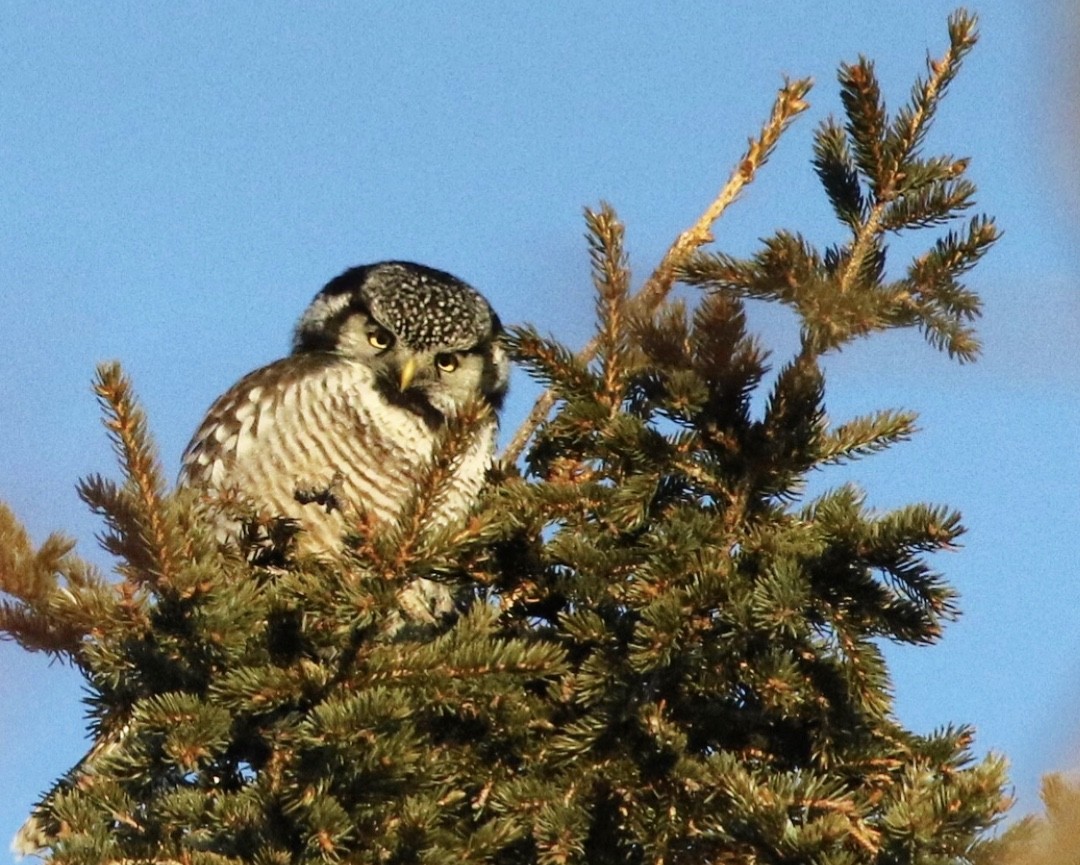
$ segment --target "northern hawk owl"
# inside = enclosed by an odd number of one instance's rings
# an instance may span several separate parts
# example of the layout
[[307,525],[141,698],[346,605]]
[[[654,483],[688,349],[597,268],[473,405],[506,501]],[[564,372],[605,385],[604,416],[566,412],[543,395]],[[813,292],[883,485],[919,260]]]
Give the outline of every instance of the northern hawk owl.
[[[443,271],[408,262],[391,261],[352,268],[329,282],[313,299],[295,329],[292,354],[246,375],[214,402],[183,455],[181,483],[206,490],[232,491],[265,516],[296,520],[300,550],[319,553],[339,550],[346,527],[362,513],[381,521],[393,520],[412,494],[418,472],[431,457],[440,429],[466,402],[478,398],[499,409],[507,389],[510,363],[500,342],[501,324],[487,301],[473,287]],[[494,411],[479,427],[439,504],[438,523],[461,519],[475,500],[493,455],[497,421]]]

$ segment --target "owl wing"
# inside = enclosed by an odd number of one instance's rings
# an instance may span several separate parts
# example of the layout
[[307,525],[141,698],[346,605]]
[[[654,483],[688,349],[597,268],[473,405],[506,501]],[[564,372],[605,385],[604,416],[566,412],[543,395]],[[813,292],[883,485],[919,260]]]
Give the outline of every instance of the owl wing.
[[220,488],[227,482],[232,468],[259,439],[261,427],[265,439],[268,432],[267,425],[272,425],[283,409],[294,405],[306,379],[320,377],[334,364],[334,356],[322,353],[308,353],[284,358],[247,374],[214,402],[183,453],[180,483],[192,486]]

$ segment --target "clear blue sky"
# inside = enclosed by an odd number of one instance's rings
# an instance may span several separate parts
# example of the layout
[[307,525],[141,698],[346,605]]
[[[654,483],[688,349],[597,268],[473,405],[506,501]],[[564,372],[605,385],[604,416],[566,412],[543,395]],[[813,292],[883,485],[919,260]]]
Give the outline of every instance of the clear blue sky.
[[[96,362],[117,357],[135,381],[171,477],[187,439],[211,400],[243,373],[285,353],[293,321],[321,284],[348,266],[389,257],[413,259],[453,271],[485,291],[506,321],[531,321],[576,346],[587,339],[592,306],[580,208],[608,199],[628,224],[630,252],[640,278],[709,201],[766,113],[782,75],[815,77],[812,104],[761,177],[717,229],[720,248],[742,254],[778,227],[798,228],[819,244],[839,239],[809,165],[812,129],[838,107],[836,62],[865,53],[875,59],[891,106],[903,101],[927,51],[942,51],[950,2],[893,0],[858,5],[801,0],[616,3],[551,2],[83,3],[7,0],[0,9],[0,492],[39,540],[56,528],[78,537],[82,553],[105,565],[92,537],[99,527],[73,494],[77,477],[114,468],[89,385]],[[981,2],[983,40],[956,81],[929,148],[971,157],[981,209],[997,215],[1006,237],[970,279],[985,297],[984,360],[960,368],[907,332],[855,347],[831,362],[827,407],[835,421],[886,406],[919,410],[923,434],[892,452],[815,479],[818,488],[854,477],[882,509],[922,499],[959,507],[970,529],[963,551],[936,561],[961,591],[965,614],[936,648],[891,651],[899,716],[920,732],[953,721],[977,725],[977,747],[1009,755],[1022,810],[1035,809],[1039,774],[1080,763],[1080,584],[1078,579],[1080,376],[1076,357],[1078,208],[1076,190],[1076,80],[1062,80],[1077,23],[1043,3],[1039,15],[1010,0]],[[85,749],[78,676],[0,643],[0,839],[6,843],[35,797]],[[536,391],[518,375],[504,428],[513,431]],[[792,346],[791,321],[759,317],[780,356]]]

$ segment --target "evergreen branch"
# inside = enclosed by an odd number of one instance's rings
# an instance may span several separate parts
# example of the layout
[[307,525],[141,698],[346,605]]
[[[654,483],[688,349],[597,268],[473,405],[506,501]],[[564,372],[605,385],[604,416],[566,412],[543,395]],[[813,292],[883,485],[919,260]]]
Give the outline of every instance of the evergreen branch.
[[392,576],[406,573],[415,560],[418,548],[431,526],[439,526],[439,511],[446,506],[447,499],[455,495],[453,485],[459,465],[467,456],[469,449],[476,446],[474,433],[491,413],[490,405],[477,399],[465,404],[440,432],[430,459],[411,481],[412,493],[390,530],[377,533],[376,550],[384,551],[378,562]]
[[927,342],[934,348],[946,351],[950,358],[956,358],[962,363],[975,361],[981,349],[981,343],[973,328],[962,325],[955,317],[940,314],[931,309],[922,311],[920,317],[919,328]]
[[[125,546],[135,540],[142,548],[144,561],[131,562],[135,567],[128,575],[138,580],[169,585],[174,576],[178,546],[163,501],[166,487],[161,469],[149,438],[145,416],[133,396],[129,380],[124,376],[117,363],[99,364],[94,389],[105,416],[103,420],[126,478],[125,489],[130,485],[133,499],[125,503],[122,496],[114,495],[99,499],[98,504],[107,512],[111,503],[118,507],[112,515],[116,531],[125,537]],[[147,568],[143,574],[138,572],[144,564]]]
[[79,496],[95,515],[103,517],[108,530],[97,535],[100,545],[109,553],[128,563],[120,567],[126,578],[132,582],[138,582],[140,578],[152,564],[147,558],[145,540],[136,532],[131,530],[131,526],[138,524],[141,513],[140,505],[129,486],[121,487],[111,480],[96,474],[92,474],[80,480],[76,488]]
[[823,263],[817,252],[802,235],[782,229],[763,241],[763,247],[747,262],[723,253],[698,253],[682,267],[679,279],[689,285],[733,293],[740,297],[780,301],[791,306],[807,318],[813,318],[813,310],[827,301],[822,295]]
[[815,799],[806,801],[800,804],[810,809],[839,814],[847,823],[847,828],[850,836],[867,856],[877,857],[881,848],[881,831],[868,826],[855,804],[849,800],[836,801],[832,800]]
[[972,218],[965,237],[951,231],[936,241],[932,249],[911,262],[902,286],[913,303],[922,303],[939,308],[944,313],[971,321],[980,315],[978,296],[963,289],[957,280],[958,276],[971,269],[990,248],[1000,235],[993,221],[981,216]]
[[824,381],[819,368],[811,355],[803,355],[782,369],[770,394],[763,421],[758,429],[761,443],[758,458],[761,465],[757,481],[763,494],[783,497],[791,494],[801,483],[801,479],[806,470],[820,461],[819,448],[825,425],[825,418],[822,403],[824,395]]
[[979,344],[972,327],[964,323],[977,319],[981,313],[979,297],[962,286],[957,277],[971,269],[1000,237],[1000,233],[991,219],[978,215],[971,220],[964,235],[951,231],[936,241],[933,249],[911,261],[905,278],[897,287],[901,303],[895,312],[894,323],[899,326],[917,322],[929,342],[963,361],[972,360],[978,352]]
[[842,424],[824,435],[820,443],[820,458],[823,464],[838,464],[882,451],[898,442],[908,440],[914,433],[916,416],[912,413],[886,410]]
[[[863,511],[863,495],[851,487],[845,487],[823,496],[802,512],[801,517],[827,540],[823,548],[812,552],[807,566],[820,586],[821,596],[833,619],[838,608],[847,626],[860,632],[910,643],[931,643],[941,636],[943,621],[956,617],[955,592],[921,560],[924,553],[952,549],[963,530],[957,512],[922,504],[908,506],[878,517]],[[875,571],[885,580],[874,578]]]
[[971,160],[947,155],[925,158],[914,155],[905,162],[903,173],[898,176],[897,195],[905,195],[917,192],[940,183],[951,181],[962,176],[968,169]]
[[922,504],[914,504],[892,511],[875,522],[875,543],[888,547],[899,548],[907,552],[913,551],[926,552],[955,548],[956,541],[965,533],[959,512],[944,507]]
[[690,329],[685,305],[680,299],[661,305],[650,317],[634,319],[631,324],[634,345],[644,356],[649,366],[665,370],[688,370],[693,365]]
[[625,230],[610,205],[603,203],[599,211],[585,210],[585,219],[589,230],[587,236],[593,273],[593,281],[597,295],[597,319],[599,332],[596,337],[597,349],[602,365],[603,395],[610,410],[615,413],[623,400],[621,381],[625,374],[625,357],[627,346],[627,328],[624,320],[629,293],[630,275],[623,243]]
[[825,664],[838,668],[845,683],[844,699],[858,707],[858,711],[880,722],[887,720],[893,707],[892,687],[885,659],[876,640],[877,635],[855,607],[831,603],[816,605],[822,612],[823,623],[819,630],[824,633],[829,650]]
[[516,484],[512,491],[503,490],[506,494],[505,513],[515,524],[538,529],[544,525],[567,520],[601,507],[610,494],[610,487],[596,482],[594,472],[582,466],[574,466],[578,470],[554,475],[541,484]]
[[448,680],[481,680],[494,675],[526,676],[533,678],[558,675],[566,669],[566,651],[554,642],[528,642],[494,635],[497,611],[493,606],[479,604],[472,607],[453,628],[427,642],[384,644],[367,651],[354,676],[366,687],[423,688],[427,683],[439,687]]
[[556,391],[561,398],[579,398],[595,394],[599,386],[598,378],[588,369],[588,360],[579,355],[574,355],[554,340],[542,338],[532,326],[511,326],[504,337],[507,349],[518,363],[524,366],[541,381],[547,384],[554,401]]
[[830,117],[821,125],[814,138],[814,154],[813,165],[838,218],[854,231],[860,224],[866,205],[860,186],[858,168],[850,152],[844,129]]
[[35,555],[29,534],[19,521],[12,510],[4,503],[0,501],[0,590],[28,603],[42,602],[57,586],[55,562],[71,550],[73,542],[55,535],[46,542],[43,552],[47,549],[49,553]]
[[950,48],[941,60],[928,62],[930,76],[916,86],[912,108],[901,112],[892,130],[885,129],[885,112],[871,64],[863,59],[854,66],[841,66],[841,81],[845,106],[849,116],[847,128],[854,141],[861,168],[869,179],[875,197],[860,226],[856,228],[847,263],[837,286],[842,297],[862,282],[866,260],[877,252],[879,235],[886,229],[885,218],[887,209],[896,196],[906,167],[929,128],[929,123],[949,81],[955,76],[963,56],[975,43],[974,17],[962,12],[954,13],[949,22]]
[[[804,99],[812,85],[808,78],[785,82],[774,102],[771,114],[757,137],[750,140],[742,159],[714,200],[693,225],[677,238],[641,289],[631,300],[635,317],[646,317],[663,302],[683,266],[700,247],[713,240],[712,227],[739,194],[753,179],[772,153],[780,138],[797,116],[810,106]],[[529,439],[554,405],[558,397],[550,388],[538,399],[526,420],[516,432],[500,459],[508,464],[516,462]],[[595,356],[597,345],[594,339],[579,354],[580,361],[586,364]]]
[[692,340],[694,352],[693,367],[708,384],[711,392],[710,411],[713,417],[725,424],[730,424],[733,419],[746,419],[749,415],[749,401],[752,393],[767,372],[768,351],[764,349],[757,338],[747,333],[745,308],[740,301],[726,293],[714,292],[702,300],[694,314]]
[[841,88],[841,97],[847,117],[846,130],[854,145],[855,161],[859,169],[867,179],[876,200],[881,200],[889,196],[891,175],[896,168],[888,162],[884,140],[887,123],[887,113],[872,62],[861,56],[855,64],[842,63],[838,77]]
[[331,678],[326,670],[312,663],[303,662],[286,667],[265,663],[265,659],[259,659],[263,663],[235,665],[230,669],[223,671],[209,689],[209,696],[215,703],[236,714],[249,714],[259,717],[282,711],[292,710],[324,692]]
[[880,226],[883,232],[914,228],[922,228],[943,224],[955,218],[959,212],[971,206],[975,188],[974,184],[964,178],[956,181],[945,181],[898,195],[883,211]]
[[[951,157],[920,158],[916,152],[947,82],[975,37],[969,30],[970,21],[962,16],[951,24],[952,49],[945,59],[931,63],[932,78],[917,85],[912,105],[902,110],[904,134],[889,126],[871,62],[864,60],[840,70],[848,118],[846,129],[829,119],[815,133],[814,165],[838,218],[852,230],[851,243],[827,249],[823,257],[798,234],[780,230],[747,262],[722,253],[695,253],[680,269],[680,278],[687,283],[748,298],[781,301],[796,310],[804,322],[803,350],[817,355],[883,328],[917,326],[931,344],[965,361],[979,351],[973,330],[964,323],[978,316],[979,300],[956,283],[956,277],[977,260],[999,236],[989,221],[973,220],[965,242],[952,231],[911,267],[906,281],[885,286],[886,248],[883,238],[887,232],[944,224],[971,205],[975,185],[962,177],[968,161]],[[860,175],[871,185],[868,196],[863,194]]]
[[644,419],[658,413],[681,425],[692,427],[708,407],[710,398],[710,382],[694,370],[674,370],[669,372],[650,371],[637,375],[631,395],[631,404],[628,410],[634,415]]
[[977,16],[959,8],[950,17],[948,23],[950,47],[939,60],[927,57],[928,79],[918,78],[912,90],[910,105],[900,110],[892,124],[888,138],[893,157],[898,161],[906,161],[921,145],[930,127],[935,111],[949,84],[959,71],[963,58],[974,46],[978,40],[977,25]]
[[31,652],[43,652],[54,657],[73,661],[77,653],[80,641],[86,636],[85,632],[81,632],[60,626],[52,617],[34,612],[24,606],[5,601],[0,601],[0,639],[12,639],[24,649]]
[[104,590],[104,580],[92,567],[71,554],[74,542],[57,534],[52,535],[35,551],[27,532],[7,505],[0,501],[0,590],[14,601],[0,601],[0,639],[13,639],[28,651],[39,651],[80,664],[82,644],[95,623],[76,613],[69,615],[60,612],[68,606],[65,601],[85,591]]
[[851,292],[854,287],[866,284],[867,264],[880,255],[881,249],[879,236],[883,231],[882,223],[888,201],[879,200],[871,205],[868,213],[854,233],[854,241],[845,256],[844,264],[838,284],[838,291],[841,297]]

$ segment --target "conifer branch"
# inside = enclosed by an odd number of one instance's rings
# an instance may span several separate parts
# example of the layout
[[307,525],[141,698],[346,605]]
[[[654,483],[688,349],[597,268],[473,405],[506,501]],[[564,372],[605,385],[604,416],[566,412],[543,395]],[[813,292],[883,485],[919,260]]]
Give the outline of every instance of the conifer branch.
[[548,385],[554,401],[554,383],[559,382],[560,397],[566,400],[593,394],[598,380],[588,366],[588,361],[551,339],[540,336],[534,328],[527,326],[510,326],[505,338],[506,345],[524,367],[538,379]]
[[593,267],[593,281],[597,297],[597,317],[599,332],[596,338],[597,349],[602,365],[603,393],[610,411],[613,415],[621,405],[622,391],[621,380],[624,374],[627,334],[625,315],[630,286],[630,274],[623,245],[624,229],[610,205],[604,202],[598,212],[586,208],[585,217],[589,231],[587,235]]
[[50,535],[38,549],[34,550],[29,535],[10,509],[0,501],[0,591],[14,599],[0,602],[0,639],[13,639],[28,651],[40,651],[79,664],[81,644],[97,622],[70,604],[77,594],[107,592],[103,578],[89,565],[70,553],[75,542],[56,534]]
[[810,108],[805,99],[812,85],[810,78],[785,82],[774,102],[770,116],[756,139],[751,137],[744,155],[715,199],[692,226],[681,234],[671,246],[660,263],[635,297],[636,312],[640,315],[650,314],[668,294],[676,278],[679,268],[701,247],[713,241],[712,228],[728,207],[754,179],[758,170],[765,164],[783,135],[797,116]]
[[457,467],[466,456],[469,448],[476,445],[473,433],[491,412],[490,406],[480,400],[471,400],[449,419],[445,429],[441,431],[430,458],[412,481],[412,496],[389,531],[378,532],[375,549],[381,551],[376,559],[389,576],[405,574],[415,559],[423,538],[430,533],[429,526],[438,525],[439,508],[446,506],[447,497],[453,495],[452,485]]
[[[632,315],[645,319],[660,305],[671,290],[679,270],[699,248],[713,240],[712,227],[741,192],[755,177],[774,150],[780,138],[797,116],[810,106],[804,99],[811,87],[811,79],[800,79],[786,82],[775,99],[770,116],[757,137],[750,139],[746,152],[719,193],[691,227],[679,235],[643,286],[631,299]],[[538,400],[500,457],[503,462],[509,464],[516,462],[533,433],[546,417],[558,398],[550,387]],[[595,338],[578,355],[579,361],[585,365],[595,357],[599,344]]]
[[948,156],[924,158],[918,153],[940,101],[963,58],[976,41],[975,17],[961,11],[950,18],[950,47],[941,59],[927,61],[928,77],[915,82],[910,102],[889,118],[871,62],[862,57],[856,64],[840,66],[840,81],[847,122],[825,121],[815,135],[813,164],[836,215],[850,233],[850,241],[819,253],[801,236],[784,230],[765,240],[762,249],[746,262],[723,254],[696,253],[681,269],[680,278],[690,284],[752,298],[780,300],[796,310],[804,322],[803,351],[819,355],[884,328],[917,327],[929,343],[966,362],[977,354],[979,343],[969,323],[980,314],[980,299],[957,281],[967,263],[980,257],[1000,236],[990,218],[973,218],[966,239],[951,231],[928,252],[914,260],[905,279],[886,282],[887,233],[940,225],[955,219],[972,204],[975,186],[963,176],[969,161]]
[[116,362],[98,366],[94,389],[105,416],[103,420],[126,479],[122,488],[94,476],[80,484],[79,493],[90,506],[109,520],[115,536],[106,546],[129,557],[125,572],[128,579],[167,586],[173,581],[179,547],[174,528],[168,518],[164,501],[166,485],[148,433],[145,415],[134,398],[130,383]]
[[912,107],[900,112],[891,129],[887,129],[885,111],[870,62],[863,60],[853,66],[841,66],[841,81],[845,104],[849,113],[848,131],[854,139],[861,158],[860,166],[867,175],[874,195],[869,211],[860,225],[855,229],[853,242],[838,284],[839,293],[844,296],[862,282],[868,257],[878,249],[879,237],[886,229],[885,216],[888,208],[903,189],[906,164],[910,162],[929,129],[934,113],[947,85],[958,71],[961,60],[977,41],[976,18],[961,10],[951,15],[949,23],[950,47],[940,60],[927,59],[930,76],[914,86]]
[[915,414],[907,412],[886,411],[877,412],[870,416],[858,418],[835,427],[824,436],[820,444],[820,458],[823,463],[837,464],[879,452],[898,442],[908,440],[915,432]]

